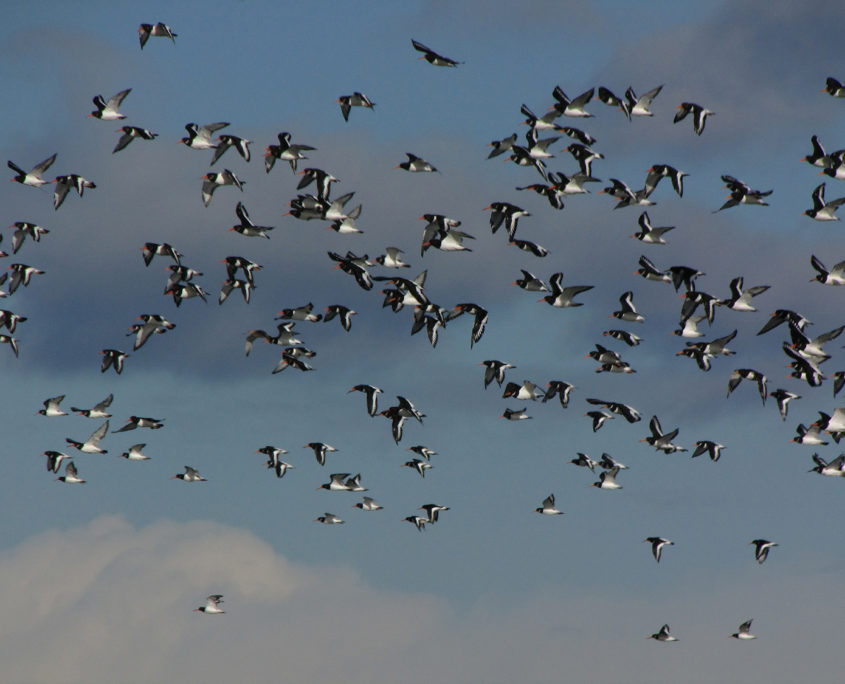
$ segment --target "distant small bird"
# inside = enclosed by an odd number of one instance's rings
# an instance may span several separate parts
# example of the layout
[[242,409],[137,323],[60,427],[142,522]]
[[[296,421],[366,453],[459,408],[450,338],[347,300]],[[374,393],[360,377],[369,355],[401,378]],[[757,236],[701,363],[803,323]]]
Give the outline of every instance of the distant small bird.
[[560,515],[564,513],[555,507],[555,494],[551,494],[542,501],[542,506],[535,509],[535,512],[545,515]]
[[317,461],[321,466],[325,466],[327,452],[334,452],[338,451],[334,446],[320,442],[310,442],[302,448],[311,448]]
[[132,126],[124,126],[118,131],[123,133],[112,152],[113,154],[127,147],[134,139],[139,138],[143,140],[153,140],[159,135],[143,128]]
[[385,254],[379,256],[375,258],[375,262],[380,264],[388,268],[409,268],[410,265],[402,261],[401,253],[405,253],[401,249],[394,247],[385,247]]
[[402,169],[411,172],[436,172],[439,170],[423,159],[411,153],[405,153],[408,158],[407,161],[401,163],[394,167],[394,169]]
[[773,190],[765,191],[754,190],[745,183],[729,175],[722,175],[721,177],[730,191],[729,198],[716,212],[742,204],[751,205],[768,206],[768,204],[763,198],[772,194]]
[[816,454],[812,454],[812,459],[817,465],[807,472],[816,472],[824,476],[841,477],[845,477],[845,454],[841,454],[837,457],[828,462]]
[[813,207],[802,213],[817,221],[837,221],[840,219],[834,214],[845,201],[845,197],[841,197],[826,203],[824,196],[826,183],[822,183],[815,188],[812,194]]
[[212,141],[211,137],[213,133],[228,126],[229,122],[217,122],[198,127],[196,123],[192,122],[184,125],[188,135],[180,140],[177,144],[184,144],[190,148],[199,150],[216,149],[219,144]]
[[199,474],[198,470],[190,466],[184,466],[185,472],[174,475],[171,479],[179,479],[185,482],[203,482],[207,480]]
[[651,544],[654,558],[659,564],[663,548],[668,545],[674,545],[673,541],[660,537],[649,537],[643,540],[643,541]]
[[95,453],[104,454],[108,452],[102,449],[99,445],[102,439],[108,431],[109,427],[109,422],[107,419],[104,424],[97,428],[85,442],[79,442],[66,437],[66,442],[83,453]]
[[46,467],[48,472],[58,473],[60,467],[63,462],[72,460],[70,456],[61,452],[50,450],[51,451],[46,451],[41,455],[47,457]]
[[527,409],[525,408],[518,410],[513,410],[507,407],[504,412],[500,417],[505,418],[512,421],[518,421],[532,418],[532,416],[527,415]]
[[412,44],[415,50],[423,53],[423,56],[419,59],[424,59],[434,66],[455,67],[461,63],[437,53],[416,40],[412,39]]
[[77,469],[73,461],[69,461],[65,468],[65,475],[55,479],[68,484],[80,484],[87,482],[79,477]]
[[378,394],[382,393],[381,389],[372,385],[364,384],[358,384],[347,392],[357,391],[365,394],[366,400],[367,411],[370,416],[376,416],[378,412]]
[[831,76],[826,79],[826,87],[820,92],[826,92],[831,96],[837,98],[845,98],[845,88],[841,82]]
[[547,385],[547,389],[542,399],[542,403],[546,403],[548,401],[557,396],[562,408],[567,408],[571,392],[574,388],[574,386],[564,381],[556,380],[551,380]]
[[649,108],[654,98],[662,91],[663,84],[654,88],[638,97],[632,87],[628,88],[625,93],[629,112],[631,116],[646,116],[650,117],[654,115]]
[[55,161],[57,154],[54,154],[33,167],[28,173],[11,161],[7,162],[8,167],[15,171],[17,175],[12,180],[19,183],[33,187],[38,187],[46,184],[50,182],[43,179],[43,174]]
[[540,302],[544,301],[550,305],[557,308],[568,308],[582,306],[583,303],[573,301],[575,296],[583,292],[593,289],[593,286],[569,286],[564,288],[561,284],[563,277],[563,272],[556,272],[549,278],[550,294],[537,301]]
[[120,456],[129,460],[138,461],[151,460],[142,451],[146,445],[144,442],[130,446],[126,452],[121,453]]
[[381,510],[384,508],[375,502],[373,498],[364,495],[362,502],[357,503],[352,506],[360,509],[364,511],[372,511]]
[[60,395],[55,397],[49,398],[43,402],[44,408],[38,411],[37,414],[47,417],[55,417],[68,415],[66,412],[62,411],[59,405],[66,395]]
[[131,416],[125,425],[113,432],[115,433],[128,431],[140,428],[159,429],[163,427],[162,419],[158,419],[146,417]]
[[344,524],[344,522],[341,518],[334,514],[327,512],[323,515],[325,516],[320,516],[314,519],[314,521],[329,525],[338,524]]
[[19,351],[18,340],[10,335],[0,334],[0,344],[9,344],[17,359],[19,355]]
[[429,524],[433,524],[438,521],[438,517],[441,512],[451,510],[448,506],[433,504],[425,504],[417,509],[426,511],[428,517],[426,521]]
[[715,462],[719,460],[722,451],[725,447],[718,443],[708,440],[700,440],[695,443],[696,447],[691,456],[694,458],[702,454],[707,453],[710,457],[711,461]]
[[511,382],[507,383],[502,397],[505,398],[511,397],[518,400],[528,400],[535,401],[543,397],[544,392],[540,389],[531,381],[525,380],[521,385]]
[[637,312],[633,302],[633,291],[626,291],[619,299],[621,307],[620,310],[615,311],[610,315],[620,320],[628,322],[638,322],[642,323],[645,319],[643,315]]
[[786,390],[780,388],[768,393],[772,397],[776,400],[778,409],[781,416],[782,420],[786,420],[788,409],[788,402],[794,399],[801,399],[800,395],[795,394]]
[[779,544],[763,539],[755,539],[748,543],[755,546],[755,557],[758,563],[761,564],[767,559],[769,551]]
[[202,612],[206,614],[222,614],[226,612],[218,606],[223,602],[223,595],[216,594],[208,596],[206,600],[206,605],[197,608],[192,612]]
[[403,521],[406,521],[415,525],[416,529],[420,532],[424,531],[425,526],[427,521],[423,516],[414,515],[403,518]]
[[740,640],[751,640],[757,638],[750,633],[750,629],[753,619],[750,619],[739,626],[738,632],[730,635],[732,639],[733,638]]
[[679,641],[676,637],[670,635],[670,629],[668,624],[664,624],[657,633],[653,634],[648,637],[650,639],[654,639],[661,642],[668,642]]
[[82,409],[75,407],[71,407],[71,410],[79,415],[91,418],[109,418],[112,416],[106,410],[111,404],[113,400],[113,394],[109,394],[106,398],[98,403],[92,409]]
[[49,230],[34,223],[19,221],[11,225],[10,228],[15,228],[12,239],[13,253],[17,253],[23,244],[27,236],[31,237],[36,242],[40,242],[41,236],[49,234]]
[[323,318],[323,322],[328,322],[332,320],[336,317],[345,331],[349,332],[351,328],[351,317],[357,313],[357,312],[343,305],[336,304],[327,306]]
[[251,155],[249,147],[252,141],[236,136],[226,134],[217,137],[218,142],[211,163],[212,167],[229,148],[235,148],[239,154],[246,162],[250,161]]
[[93,103],[97,109],[87,116],[107,121],[126,119],[125,115],[121,114],[118,110],[122,102],[131,91],[131,88],[119,92],[111,97],[108,101],[104,100],[103,96],[99,94],[93,98]]
[[825,266],[815,255],[811,255],[811,264],[818,274],[809,282],[818,282],[825,285],[836,286],[845,285],[845,260],[834,265],[832,268],[828,269]]
[[610,470],[604,471],[599,474],[599,481],[592,484],[591,486],[602,489],[611,490],[621,489],[623,487],[617,483],[615,479],[619,472],[620,468],[621,467],[617,466]]
[[55,183],[56,187],[53,196],[53,202],[54,210],[57,210],[61,206],[71,189],[75,189],[81,198],[85,188],[97,188],[96,184],[88,180],[77,174],[70,174],[56,177],[51,183]]
[[208,173],[203,177],[202,192],[202,198],[204,206],[209,206],[214,191],[219,187],[225,185],[232,185],[238,188],[242,193],[244,183],[234,173],[225,168],[222,172],[212,173]]
[[303,144],[295,144],[291,143],[291,133],[285,131],[278,134],[279,145],[270,145],[265,151],[265,170],[268,174],[272,169],[277,159],[288,162],[293,172],[296,171],[297,162],[308,158],[302,153],[313,150],[317,148]]
[[493,148],[489,154],[488,159],[501,155],[510,150],[516,142],[518,134],[514,133],[512,135],[501,140],[495,140],[487,145]]
[[336,102],[340,105],[343,117],[345,121],[349,121],[349,114],[353,106],[372,109],[375,105],[367,96],[360,92],[356,91],[351,95],[341,95]]
[[715,113],[698,104],[688,102],[684,102],[677,107],[679,111],[675,114],[673,123],[677,123],[682,120],[688,115],[691,114],[693,118],[693,129],[696,134],[700,136],[704,129],[707,116],[716,114]]
[[639,217],[638,222],[641,228],[640,232],[636,233],[631,236],[647,244],[659,244],[663,245],[667,243],[662,237],[663,234],[674,229],[674,226],[656,227],[652,226],[647,212],[643,212]]
[[729,396],[739,384],[742,380],[746,380],[756,382],[759,394],[764,405],[767,397],[767,377],[762,373],[752,369],[736,369],[731,374],[728,387],[727,396]]
[[138,30],[141,49],[143,49],[150,36],[170,38],[175,43],[175,38],[178,34],[174,33],[170,27],[161,22],[154,24],[148,24],[142,23]]
[[408,467],[415,470],[421,477],[425,477],[425,471],[434,467],[426,461],[418,459],[413,459],[409,461],[402,464],[402,467]]

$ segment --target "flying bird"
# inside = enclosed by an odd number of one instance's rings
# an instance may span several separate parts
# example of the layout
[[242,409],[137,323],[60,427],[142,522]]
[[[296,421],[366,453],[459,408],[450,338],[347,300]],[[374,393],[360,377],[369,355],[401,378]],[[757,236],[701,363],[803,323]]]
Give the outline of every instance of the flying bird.
[[145,140],[153,140],[159,135],[143,128],[132,126],[125,126],[117,131],[123,133],[112,152],[113,154],[127,147],[133,140],[137,138]]
[[650,639],[654,639],[661,642],[669,642],[678,641],[678,639],[670,634],[670,629],[668,624],[664,624],[657,633],[653,634],[648,637]]
[[11,161],[7,162],[8,167],[13,170],[17,175],[10,180],[33,187],[39,187],[50,182],[43,179],[43,174],[55,161],[57,154],[54,154],[49,157],[35,166],[28,173]]
[[138,31],[140,44],[142,50],[151,36],[169,38],[175,43],[175,38],[178,34],[174,33],[170,27],[161,22],[154,24],[150,24],[142,23],[139,27]]
[[194,612],[201,612],[207,614],[222,614],[226,612],[218,606],[223,602],[223,595],[215,594],[207,597],[205,605],[194,609]]
[[416,40],[412,39],[411,41],[414,49],[424,54],[420,59],[424,59],[431,64],[435,66],[454,67],[462,63],[439,54]]
[[751,640],[757,638],[749,632],[750,630],[753,619],[750,619],[739,626],[738,632],[731,634],[730,637],[739,640]]
[[551,494],[542,501],[542,506],[535,509],[535,512],[545,515],[560,515],[564,513],[555,507],[555,494]]
[[659,564],[662,553],[663,547],[675,544],[671,541],[661,537],[648,537],[642,541],[651,543],[652,553],[657,563]]
[[778,544],[764,539],[755,539],[748,543],[755,546],[755,557],[758,563],[761,564],[765,562],[771,549],[779,545]]
[[705,125],[707,116],[714,115],[715,113],[696,103],[684,102],[678,106],[678,111],[674,117],[673,123],[677,123],[682,120],[688,115],[692,114],[693,125],[693,129],[696,134],[700,136],[703,132]]

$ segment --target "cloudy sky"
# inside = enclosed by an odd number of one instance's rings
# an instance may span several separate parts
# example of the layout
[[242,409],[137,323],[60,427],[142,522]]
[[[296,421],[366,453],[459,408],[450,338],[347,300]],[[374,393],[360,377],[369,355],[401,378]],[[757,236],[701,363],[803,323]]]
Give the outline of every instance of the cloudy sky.
[[[815,134],[829,152],[841,148],[845,101],[820,93],[828,76],[845,77],[831,50],[845,32],[845,15],[823,2],[663,2],[521,2],[446,1],[286,3],[145,3],[142,14],[110,2],[17,4],[0,27],[0,72],[9,104],[0,111],[5,157],[27,170],[56,152],[45,179],[76,172],[98,185],[52,209],[53,187],[0,183],[5,224],[33,221],[50,232],[11,255],[13,229],[3,228],[1,265],[28,264],[45,272],[0,302],[0,308],[28,317],[14,332],[21,355],[0,344],[4,396],[0,556],[3,677],[14,682],[286,681],[333,682],[840,682],[842,578],[841,480],[808,473],[814,451],[830,461],[839,447],[791,444],[796,428],[845,403],[832,393],[832,373],[845,368],[841,337],[829,343],[821,388],[788,376],[785,326],[756,335],[775,309],[795,309],[810,319],[810,337],[843,325],[843,289],[812,282],[811,254],[830,266],[845,259],[841,228],[802,215],[823,178],[829,200],[845,195],[845,185],[802,161]],[[596,137],[595,184],[557,211],[540,195],[514,189],[543,181],[537,172],[488,156],[490,141],[525,132],[520,105],[545,113],[557,84],[571,97],[593,87],[642,93],[663,84],[649,117],[627,121],[620,111],[594,100],[590,119],[559,119]],[[445,308],[472,301],[490,311],[485,336],[471,348],[468,316],[449,321],[434,349],[422,332],[412,337],[410,307],[395,314],[382,306],[381,284],[366,292],[328,258],[327,251],[376,257],[389,245],[403,249],[409,278],[427,269],[427,297]],[[682,301],[672,287],[633,275],[643,254],[662,269],[681,264],[702,270],[697,289],[727,299],[732,278],[770,287],[747,314],[719,308],[702,341],[737,331],[732,357],[717,357],[708,373],[677,353],[687,341],[675,336]],[[266,174],[261,154],[283,130],[314,149],[300,167],[320,167],[340,179],[331,196],[353,192],[361,235],[342,235],[286,214],[299,179],[282,160]],[[295,325],[315,371],[273,373],[281,348],[260,343],[244,356],[247,330],[274,330],[279,311],[308,303],[356,310],[349,333],[335,321]],[[661,246],[632,240],[642,207],[619,208],[602,190],[615,177],[637,189],[658,162],[688,172],[682,199],[663,180],[648,213],[655,226],[675,226]],[[163,419],[164,428],[106,435],[103,454],[78,454],[64,439],[85,440],[103,421],[36,415],[46,398],[66,394],[61,408],[90,407],[112,392],[112,432],[134,415]],[[496,384],[484,390],[482,360],[513,363],[506,380],[573,383],[570,405],[504,399]],[[210,296],[181,303],[162,295],[170,261],[160,256],[145,268],[140,247],[146,242],[172,243]],[[230,122],[222,132],[254,140],[249,164],[231,150],[210,169],[211,153],[177,145],[187,123]],[[556,310],[512,284],[522,268],[544,280],[561,271],[564,285],[592,285],[577,308]],[[419,251],[425,212],[460,219],[472,252]],[[381,411],[406,396],[426,415],[423,425],[409,420],[397,445],[385,418],[367,416],[359,382],[379,386]],[[728,377],[735,368],[758,369],[777,387],[799,394],[786,420],[745,381],[726,399]],[[483,209],[500,200],[525,208],[516,236],[547,247],[544,259],[511,247]],[[237,293],[217,305],[228,255],[260,263],[250,304]],[[621,460],[620,491],[591,488],[598,475],[566,463],[579,452]],[[725,200],[722,173],[771,193],[768,207],[742,206],[715,213]],[[634,425],[617,416],[592,432],[587,397],[627,403],[644,417]],[[141,313],[164,315],[176,327],[133,352],[128,328]],[[383,511],[358,511],[359,494],[318,490],[337,472],[357,474]],[[85,485],[61,484],[44,468],[48,449],[72,454]],[[88,119],[93,97],[128,89],[122,122]],[[618,351],[636,374],[598,373],[588,354],[597,342]],[[688,452],[666,455],[642,443],[654,414]],[[244,181],[243,192],[223,186],[202,206],[202,175],[225,167]],[[715,112],[699,138],[688,120],[671,123],[680,102],[696,102]],[[258,224],[274,226],[268,241],[231,232],[239,200]],[[403,519],[428,502],[451,507],[421,533]],[[143,126],[159,135],[112,154],[120,125]],[[256,448],[283,447],[294,469],[278,480]],[[576,172],[565,135],[550,146],[549,171]],[[415,444],[436,450],[425,478],[402,466]],[[453,70],[420,62],[412,38],[462,63]],[[171,26],[177,39],[152,38],[141,51],[136,28],[160,20]],[[375,109],[354,108],[345,123],[335,100],[356,90],[369,95]],[[124,373],[100,372],[101,349],[128,351]],[[430,175],[393,169],[411,151],[440,169]],[[643,324],[608,318],[630,290]],[[689,457],[699,439],[725,445],[720,461]],[[214,592],[225,595],[225,616],[191,612]],[[323,468],[303,445],[317,441],[337,447]],[[644,338],[634,349],[601,334],[615,327]],[[751,539],[777,542],[765,564],[756,563]],[[533,512],[551,492],[564,516],[540,516]],[[666,645],[646,639],[666,622],[680,641]],[[171,480],[186,464],[198,469],[207,483]],[[674,541],[655,564],[647,536]],[[118,458],[135,443],[145,443],[146,463]],[[756,642],[728,638],[751,617]],[[532,420],[503,421],[503,410],[526,408]],[[344,526],[312,522],[328,511],[344,518]],[[371,275],[398,274],[374,265]]]

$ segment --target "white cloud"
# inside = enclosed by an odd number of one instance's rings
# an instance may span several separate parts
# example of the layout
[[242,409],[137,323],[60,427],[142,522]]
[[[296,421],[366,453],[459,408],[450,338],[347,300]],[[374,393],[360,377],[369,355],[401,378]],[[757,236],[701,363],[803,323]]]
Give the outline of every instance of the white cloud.
[[[470,682],[559,681],[562,672],[580,681],[725,681],[725,676],[746,681],[786,681],[797,672],[791,663],[815,663],[814,681],[828,681],[838,650],[829,648],[837,618],[834,607],[820,604],[812,587],[832,581],[833,571],[816,568],[798,593],[789,567],[751,568],[705,597],[692,595],[691,585],[708,585],[706,576],[686,576],[680,583],[656,584],[638,596],[625,595],[624,579],[600,593],[568,587],[550,575],[549,585],[510,595],[485,595],[472,606],[454,606],[426,591],[426,570],[409,579],[407,592],[379,590],[348,569],[296,566],[248,531],[210,522],[159,522],[137,529],[119,517],[102,517],[78,528],[45,533],[0,554],[2,620],[0,646],[4,681],[17,682],[272,682]],[[741,647],[725,638],[744,618],[755,616],[759,641]],[[224,593],[226,615],[206,616],[192,611],[208,593]],[[672,648],[645,641],[666,620],[682,640]],[[795,626],[813,618],[816,638],[785,647],[793,638]],[[784,586],[791,586],[788,617],[760,599],[783,594]],[[694,675],[684,663],[706,651]],[[760,669],[760,658],[775,659],[775,664]],[[649,624],[619,617],[636,613]],[[782,660],[785,679],[778,679],[778,659]],[[762,583],[757,580],[763,569],[770,572]],[[478,568],[480,585],[484,583],[484,568]]]

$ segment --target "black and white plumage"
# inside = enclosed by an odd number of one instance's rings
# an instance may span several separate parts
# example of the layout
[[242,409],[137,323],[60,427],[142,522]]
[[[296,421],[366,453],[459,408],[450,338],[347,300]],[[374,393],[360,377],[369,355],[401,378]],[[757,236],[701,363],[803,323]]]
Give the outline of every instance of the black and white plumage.
[[212,167],[229,148],[233,148],[237,150],[238,154],[247,162],[251,160],[251,155],[249,147],[252,141],[236,136],[223,134],[217,137],[218,142],[211,162]]
[[66,437],[66,442],[83,453],[94,453],[103,454],[108,452],[99,446],[101,441],[108,431],[109,427],[109,422],[107,419],[106,422],[95,430],[85,442],[79,442]]
[[142,23],[139,27],[138,31],[140,44],[142,50],[151,36],[158,37],[168,38],[175,43],[175,38],[178,34],[174,33],[170,27],[161,22],[154,24],[150,24]]
[[411,40],[414,49],[424,54],[420,59],[423,59],[435,66],[454,67],[461,63],[457,61],[439,54],[418,41],[414,39]]
[[125,359],[129,357],[129,354],[123,352],[115,349],[105,349],[100,352],[103,357],[101,364],[101,372],[105,373],[111,366],[117,374],[121,374],[123,370]]
[[561,515],[564,513],[555,507],[555,495],[552,493],[543,500],[541,507],[536,508],[535,512],[545,515]]
[[764,405],[767,397],[767,377],[762,373],[753,369],[742,368],[734,370],[731,374],[729,381],[727,395],[728,397],[733,392],[742,380],[748,380],[757,384],[759,394]]
[[186,465],[184,468],[184,473],[178,473],[170,479],[179,479],[186,483],[195,482],[205,482],[206,478],[202,477],[196,468]]
[[89,117],[97,118],[105,121],[109,121],[125,119],[127,117],[118,111],[121,104],[126,97],[131,92],[131,88],[119,92],[111,97],[107,101],[99,94],[93,98],[93,103],[97,109],[89,114]]
[[648,537],[642,541],[651,543],[652,553],[656,562],[660,563],[663,547],[670,545],[674,545],[674,542],[661,537]]
[[647,212],[643,212],[638,219],[638,223],[640,227],[640,231],[630,236],[648,244],[658,244],[665,245],[666,243],[662,236],[667,232],[674,229],[674,226],[656,227],[651,225],[650,219]]
[[757,638],[749,632],[750,630],[753,619],[750,619],[740,625],[737,632],[730,635],[730,637],[739,640],[751,640]]
[[667,454],[682,451],[686,451],[686,449],[671,442],[679,434],[679,427],[665,434],[658,418],[655,414],[650,421],[649,428],[652,434],[640,440]]
[[223,595],[215,594],[207,597],[205,605],[194,609],[194,612],[201,612],[207,614],[222,614],[226,612],[219,607],[223,600]]
[[716,113],[698,104],[689,102],[683,102],[678,108],[678,112],[674,115],[673,123],[677,123],[682,120],[688,115],[692,115],[693,127],[694,132],[700,136],[703,132],[707,117]]
[[691,455],[694,458],[705,453],[709,455],[711,461],[715,462],[719,460],[722,450],[725,448],[724,445],[718,443],[711,440],[700,440],[695,443],[696,448]]
[[671,642],[678,641],[678,639],[670,634],[670,628],[668,624],[664,624],[657,633],[653,634],[648,637],[650,639],[654,639],[661,642]]
[[716,212],[742,204],[764,206],[769,206],[764,198],[772,194],[773,190],[763,191],[753,189],[744,182],[729,175],[722,175],[721,178],[731,192],[728,199]]
[[310,442],[302,448],[311,448],[316,459],[320,466],[325,466],[326,460],[326,454],[329,452],[335,452],[339,450],[328,444],[320,442]]
[[213,194],[218,187],[226,185],[236,186],[242,193],[244,182],[239,179],[237,175],[232,172],[228,169],[224,169],[222,172],[210,173],[206,174],[203,178],[202,191],[202,199],[204,206],[208,207],[211,201]]
[[415,173],[424,172],[436,172],[439,170],[422,158],[412,153],[405,153],[407,157],[406,161],[401,163],[394,167],[394,169],[400,169]]
[[336,103],[340,105],[341,110],[344,121],[348,121],[350,112],[352,107],[362,107],[372,109],[376,105],[367,96],[360,92],[356,91],[351,95],[343,95],[339,97]]
[[755,558],[760,565],[765,562],[771,549],[779,545],[778,544],[764,539],[755,539],[748,543],[755,546]]
[[149,130],[134,126],[125,126],[118,130],[123,133],[112,151],[113,154],[125,148],[135,139],[149,140],[153,140],[159,135]]
[[10,160],[7,163],[8,167],[17,174],[10,180],[33,187],[39,187],[50,182],[43,179],[43,174],[56,160],[57,154],[53,154],[32,168],[29,172],[25,171],[20,167]]
[[845,285],[845,260],[837,263],[829,269],[814,255],[811,255],[811,264],[817,273],[811,282],[818,282],[825,285],[836,286]]
[[370,416],[376,416],[378,412],[378,394],[382,393],[381,389],[375,386],[367,384],[358,384],[348,391],[350,392],[357,391],[365,394],[367,411]]
[[71,189],[75,189],[81,198],[86,187],[92,189],[97,187],[95,183],[77,174],[60,175],[50,182],[56,184],[53,196],[53,204],[55,211],[61,206]]
[[215,149],[220,145],[212,140],[212,135],[217,131],[228,126],[229,122],[217,122],[200,126],[192,122],[184,125],[188,135],[184,137],[178,142],[190,148],[200,150]]

